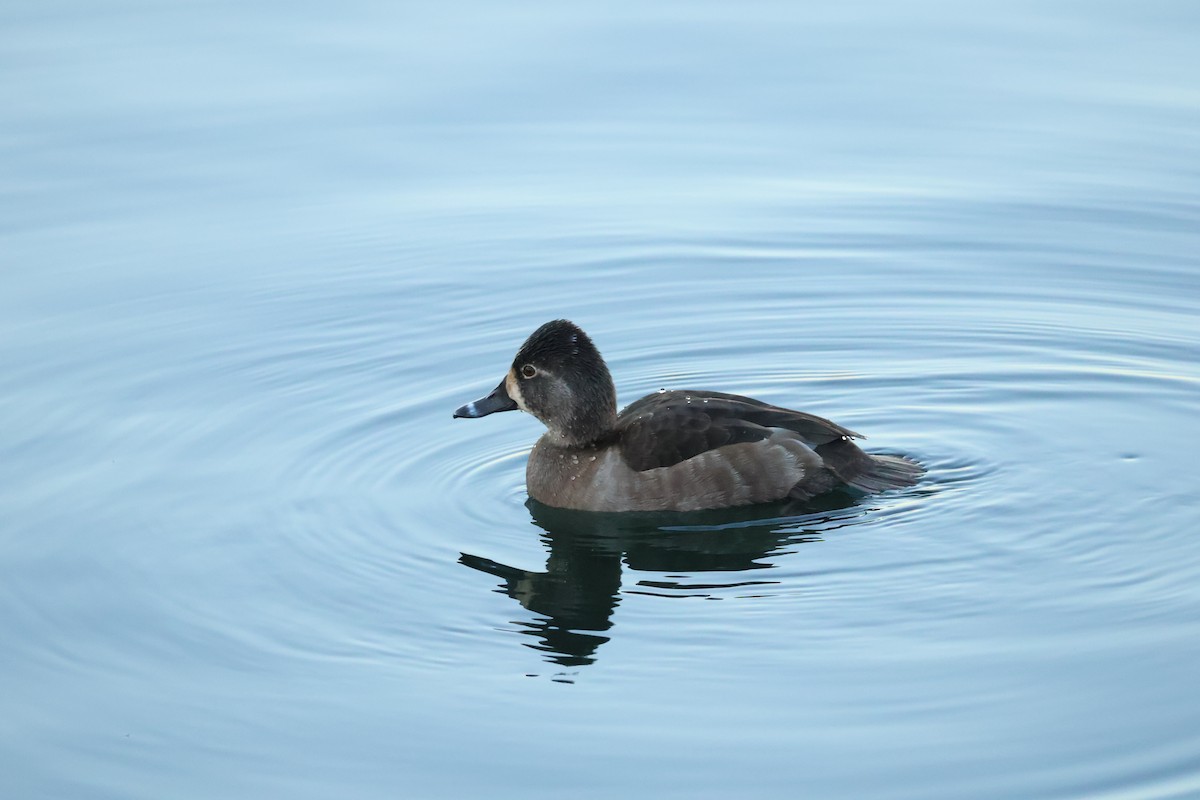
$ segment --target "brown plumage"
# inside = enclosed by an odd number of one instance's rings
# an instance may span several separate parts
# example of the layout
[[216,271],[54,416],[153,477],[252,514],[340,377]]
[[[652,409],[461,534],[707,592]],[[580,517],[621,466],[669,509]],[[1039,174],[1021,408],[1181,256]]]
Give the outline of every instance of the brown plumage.
[[907,458],[866,454],[852,440],[863,436],[823,418],[736,395],[709,391],[670,391],[648,395],[616,414],[615,390],[606,365],[586,333],[565,319],[541,326],[522,346],[505,378],[491,395],[457,409],[455,417],[475,417],[520,408],[536,415],[549,429],[532,449],[527,466],[527,489],[533,498],[549,506],[599,511],[695,510],[783,500],[804,500],[842,486],[870,493],[914,485],[925,470]]

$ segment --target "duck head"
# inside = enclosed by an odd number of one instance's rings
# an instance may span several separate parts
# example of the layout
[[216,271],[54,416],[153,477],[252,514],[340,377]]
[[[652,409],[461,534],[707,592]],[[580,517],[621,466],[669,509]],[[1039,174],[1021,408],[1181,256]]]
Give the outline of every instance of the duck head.
[[542,325],[521,345],[505,377],[491,393],[454,411],[454,418],[475,418],[502,411],[523,410],[535,416],[567,446],[584,446],[600,440],[613,429],[616,419],[616,396],[612,378],[603,359],[589,337],[577,326],[566,320],[555,320]]

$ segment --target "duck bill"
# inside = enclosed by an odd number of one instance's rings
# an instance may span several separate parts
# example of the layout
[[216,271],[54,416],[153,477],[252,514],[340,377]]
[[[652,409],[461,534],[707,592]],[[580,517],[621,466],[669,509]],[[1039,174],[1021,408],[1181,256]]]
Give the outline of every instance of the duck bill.
[[462,406],[453,413],[454,418],[477,418],[498,412],[515,410],[519,407],[507,392],[504,380],[499,385],[488,395],[480,399]]

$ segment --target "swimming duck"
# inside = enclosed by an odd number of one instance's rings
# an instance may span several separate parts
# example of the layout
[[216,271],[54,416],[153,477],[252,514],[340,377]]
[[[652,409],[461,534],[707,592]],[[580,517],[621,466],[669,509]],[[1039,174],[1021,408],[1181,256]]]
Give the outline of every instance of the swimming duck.
[[522,409],[538,418],[548,429],[535,445],[527,461],[526,479],[529,496],[550,507],[592,511],[684,511],[720,508],[788,500],[803,501],[840,487],[870,493],[914,485],[925,470],[904,457],[864,453],[852,440],[863,436],[826,419],[737,395],[710,391],[661,391],[636,401],[618,414],[614,384],[606,364],[588,335],[569,320],[555,320],[540,326],[522,345],[505,377],[489,395],[456,409],[454,418],[476,418],[503,411]]

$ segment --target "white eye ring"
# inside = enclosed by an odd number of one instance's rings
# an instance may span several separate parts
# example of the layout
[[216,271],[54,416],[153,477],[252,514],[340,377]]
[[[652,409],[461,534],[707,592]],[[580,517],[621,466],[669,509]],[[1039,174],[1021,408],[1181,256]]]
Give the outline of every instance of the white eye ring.
[[537,369],[531,364],[526,364],[521,367],[520,373],[523,378],[530,379],[537,375]]

